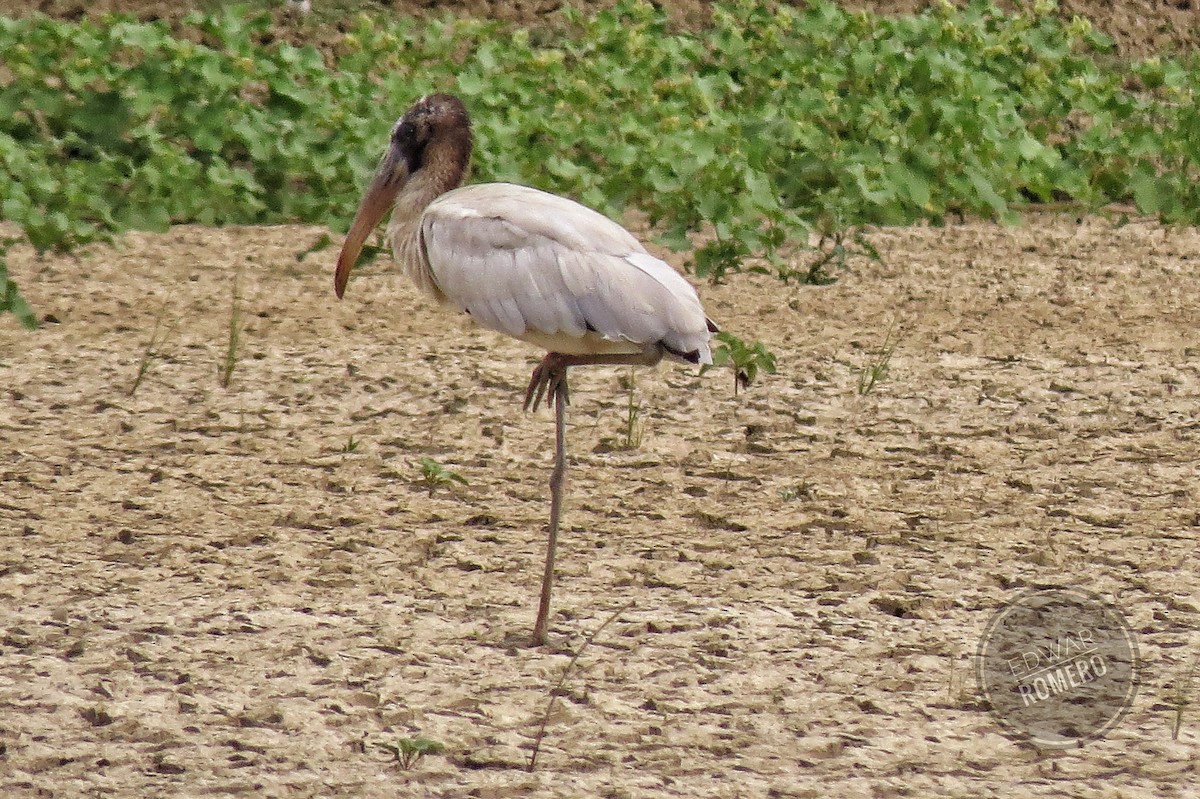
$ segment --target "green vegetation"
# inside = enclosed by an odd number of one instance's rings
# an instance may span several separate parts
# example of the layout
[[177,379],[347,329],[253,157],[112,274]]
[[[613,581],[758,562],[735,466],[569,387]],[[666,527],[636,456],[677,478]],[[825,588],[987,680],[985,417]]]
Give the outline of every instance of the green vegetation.
[[416,464],[421,476],[420,480],[431,497],[438,487],[447,487],[456,482],[463,485],[468,485],[468,481],[457,472],[447,468],[433,459],[423,456]]
[[376,746],[393,754],[402,769],[409,770],[425,755],[441,754],[445,748],[444,744],[436,740],[425,738],[399,738],[394,741],[377,742]]
[[174,331],[173,327],[163,330],[163,321],[166,314],[165,308],[155,320],[155,326],[139,360],[135,378],[127,392],[130,397],[134,396],[145,379],[158,361],[166,357],[163,348],[167,339]]
[[864,396],[871,393],[877,385],[886,379],[890,371],[890,365],[892,357],[900,341],[900,335],[896,330],[896,322],[894,318],[889,325],[883,342],[859,371],[857,383],[857,394]]
[[806,481],[800,481],[790,487],[778,490],[778,494],[781,500],[785,502],[789,502],[803,498],[807,499],[813,497],[813,485]]
[[620,445],[621,449],[629,451],[638,449],[641,445],[644,434],[644,425],[641,419],[642,405],[636,398],[636,370],[631,366],[624,381],[627,394],[626,412],[622,430],[623,439]]
[[[629,0],[589,18],[565,8],[558,29],[509,30],[502,23],[449,18],[433,21],[362,15],[328,54],[273,37],[269,17],[235,9],[191,15],[177,34],[165,23],[0,18],[0,217],[15,224],[38,251],[65,250],[133,228],[159,230],[176,221],[210,224],[302,221],[345,228],[394,118],[420,93],[443,89],[463,95],[476,120],[475,180],[514,180],[570,195],[614,215],[632,206],[645,210],[667,244],[694,249],[693,271],[714,280],[747,266],[801,281],[828,281],[824,267],[871,251],[860,228],[969,214],[1011,220],[1027,203],[1059,202],[1087,210],[1122,201],[1170,222],[1193,224],[1200,220],[1200,58],[1116,62],[1106,39],[1079,20],[1064,25],[1043,1],[1010,13],[978,0],[962,10],[945,3],[919,15],[883,18],[816,0],[803,9],[729,0],[715,7],[710,29],[675,32],[650,4]],[[35,321],[7,276],[0,251],[0,307]]]
[[20,293],[16,283],[9,277],[7,268],[6,255],[8,248],[19,240],[11,238],[0,239],[0,314],[7,312],[13,313],[21,324],[28,329],[35,329],[38,325],[37,319],[32,310]]
[[1178,740],[1183,725],[1186,710],[1193,703],[1194,689],[1194,684],[1200,662],[1200,653],[1196,653],[1193,658],[1186,672],[1177,679],[1169,703],[1174,710],[1171,726],[1172,740]]
[[701,374],[712,368],[729,366],[733,371],[734,379],[733,383],[734,395],[737,395],[739,387],[747,388],[755,382],[760,370],[769,374],[776,373],[776,360],[774,354],[767,350],[762,342],[756,341],[753,345],[749,345],[735,335],[721,331],[714,336],[718,343],[712,352],[712,364],[701,367]]

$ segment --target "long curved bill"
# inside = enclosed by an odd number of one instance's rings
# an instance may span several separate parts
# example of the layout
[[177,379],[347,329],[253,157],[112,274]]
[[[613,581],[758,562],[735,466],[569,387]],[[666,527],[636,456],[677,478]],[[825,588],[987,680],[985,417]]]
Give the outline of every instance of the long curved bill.
[[394,205],[395,200],[407,177],[407,170],[403,159],[395,147],[390,147],[381,161],[373,179],[362,200],[337,260],[334,282],[335,293],[339,299],[343,296],[350,272],[357,260],[368,237]]

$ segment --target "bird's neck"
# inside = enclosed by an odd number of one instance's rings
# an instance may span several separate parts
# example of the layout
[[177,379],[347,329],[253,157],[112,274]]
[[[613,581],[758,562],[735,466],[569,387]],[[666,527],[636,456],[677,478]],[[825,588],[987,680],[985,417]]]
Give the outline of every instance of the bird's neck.
[[471,140],[468,132],[464,137],[452,137],[434,141],[427,146],[420,168],[413,172],[396,201],[396,216],[405,219],[416,219],[424,212],[425,208],[439,196],[460,186],[465,182],[471,149]]
[[457,147],[448,147],[446,142],[434,142],[427,148],[422,166],[413,172],[396,199],[394,211],[388,229],[389,236],[397,261],[405,273],[416,285],[439,301],[446,301],[435,281],[428,259],[420,242],[421,221],[426,208],[441,195],[465,183],[471,143],[468,133],[464,147],[461,141]]

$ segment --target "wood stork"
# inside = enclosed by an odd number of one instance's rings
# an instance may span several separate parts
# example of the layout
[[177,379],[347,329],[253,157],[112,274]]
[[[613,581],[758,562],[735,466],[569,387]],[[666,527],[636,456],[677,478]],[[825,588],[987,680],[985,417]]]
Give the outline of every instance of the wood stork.
[[545,644],[566,465],[565,408],[569,404],[567,369],[574,366],[627,364],[653,366],[665,357],[694,364],[711,364],[709,340],[716,327],[706,315],[694,288],[669,265],[648,253],[632,234],[605,216],[571,200],[528,187],[501,182],[463,186],[473,142],[467,107],[454,95],[436,94],[419,99],[394,125],[388,147],[355,216],[336,264],[335,291],[340,299],[365,241],[389,210],[395,208],[387,231],[398,266],[428,295],[449,308],[467,314],[480,325],[544,348],[548,353],[532,374],[523,407],[536,410],[544,397],[556,411],[555,467],[552,473],[549,539],[533,644]]

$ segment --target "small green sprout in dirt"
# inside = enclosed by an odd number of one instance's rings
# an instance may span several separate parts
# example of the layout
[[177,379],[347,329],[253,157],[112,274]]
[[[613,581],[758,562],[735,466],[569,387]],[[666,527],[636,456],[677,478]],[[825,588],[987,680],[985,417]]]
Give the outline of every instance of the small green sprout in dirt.
[[224,388],[228,388],[232,374],[236,366],[238,358],[238,352],[243,324],[242,314],[241,275],[240,270],[234,277],[231,293],[231,301],[227,343],[224,359],[219,370],[219,383]]
[[803,498],[811,498],[812,494],[812,485],[805,481],[795,483],[792,487],[781,489],[778,492],[781,500],[788,502]]
[[640,417],[641,409],[641,403],[635,400],[636,384],[636,372],[631,368],[626,382],[627,392],[627,402],[625,423],[623,431],[624,439],[621,447],[626,450],[634,450],[639,448],[642,442],[644,430]]
[[949,702],[957,706],[966,706],[970,701],[971,697],[967,676],[958,669],[958,658],[957,654],[947,653],[948,669],[947,696]]
[[165,309],[157,318],[150,338],[143,350],[134,380],[128,391],[128,395],[132,398],[156,362],[164,358],[162,348],[166,339],[173,329],[163,330],[163,318],[165,314]]
[[376,746],[392,753],[403,770],[410,770],[425,755],[441,754],[445,748],[444,744],[438,741],[426,738],[400,738],[393,741],[376,742]]
[[775,355],[766,349],[762,341],[757,341],[752,345],[747,345],[744,341],[730,333],[720,332],[714,337],[721,343],[712,351],[713,363],[702,367],[701,374],[712,368],[728,366],[734,370],[734,394],[737,395],[739,388],[747,388],[754,383],[760,370],[769,374],[776,373],[776,362]]
[[1200,661],[1200,653],[1196,653],[1188,670],[1176,683],[1172,698],[1171,705],[1175,711],[1172,723],[1172,739],[1177,741],[1184,722],[1185,711],[1192,703],[1194,683]]
[[346,443],[343,446],[341,451],[346,454],[349,454],[357,451],[362,442],[351,433]]
[[295,253],[295,260],[303,262],[308,256],[323,252],[333,246],[333,239],[328,233],[324,233],[317,239],[315,243],[303,250]]
[[817,247],[818,257],[808,265],[807,271],[800,273],[800,282],[811,285],[827,285],[837,281],[837,274],[830,271],[829,267],[833,266],[837,272],[845,271],[849,260],[855,258],[866,258],[881,264],[883,260],[878,250],[860,230],[838,229],[831,233],[822,237]]
[[447,486],[455,482],[468,486],[468,481],[458,473],[445,467],[431,458],[424,457],[416,464],[421,471],[421,480],[425,485],[431,497],[439,486]]
[[811,256],[804,263],[794,254],[785,254],[782,247],[773,254],[768,253],[767,264],[749,267],[748,272],[771,275],[787,284],[794,282],[801,285],[823,286],[835,283],[846,269],[850,260],[856,258],[865,258],[883,264],[882,256],[862,231],[834,220],[831,222],[838,227],[821,236],[814,248],[802,247]]
[[864,396],[872,392],[876,385],[886,379],[889,372],[891,359],[899,342],[899,335],[896,331],[894,318],[889,326],[884,342],[868,362],[859,372],[857,387],[857,393]]

